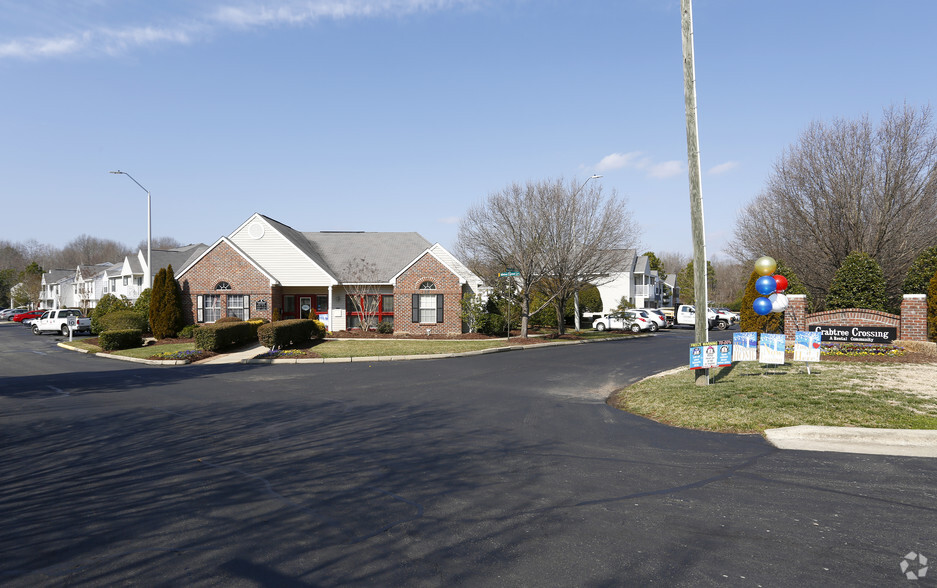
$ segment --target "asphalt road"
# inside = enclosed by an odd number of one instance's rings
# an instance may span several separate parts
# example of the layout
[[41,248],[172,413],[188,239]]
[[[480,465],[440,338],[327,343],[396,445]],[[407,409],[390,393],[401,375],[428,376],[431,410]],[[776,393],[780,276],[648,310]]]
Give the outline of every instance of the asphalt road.
[[[900,564],[909,551],[937,558],[937,459],[779,451],[757,436],[726,435],[674,429],[615,410],[603,403],[610,392],[657,371],[687,363],[690,329],[646,338],[451,359],[367,364],[141,366],[60,350],[53,335],[34,337],[18,326],[0,325],[0,584],[11,586],[107,585],[342,586],[679,586],[906,585]],[[934,585],[937,571],[911,585]]]

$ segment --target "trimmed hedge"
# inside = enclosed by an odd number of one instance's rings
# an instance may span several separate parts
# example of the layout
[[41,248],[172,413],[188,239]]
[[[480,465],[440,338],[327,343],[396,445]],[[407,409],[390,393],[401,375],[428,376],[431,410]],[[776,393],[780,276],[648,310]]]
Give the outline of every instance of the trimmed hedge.
[[243,321],[234,322],[206,324],[199,327],[194,334],[196,348],[209,351],[218,351],[230,347],[244,344],[254,340],[252,333],[254,332],[251,324]]
[[99,322],[102,332],[112,331],[139,330],[142,332],[147,332],[149,328],[148,319],[143,313],[135,310],[120,310],[110,312],[102,317]]
[[281,349],[311,340],[321,339],[325,336],[326,328],[322,322],[312,319],[293,319],[264,324],[259,327],[257,334],[259,342],[266,347]]
[[99,336],[99,344],[102,349],[108,351],[141,347],[143,343],[142,335],[142,331],[138,329],[127,329],[123,330],[102,331]]

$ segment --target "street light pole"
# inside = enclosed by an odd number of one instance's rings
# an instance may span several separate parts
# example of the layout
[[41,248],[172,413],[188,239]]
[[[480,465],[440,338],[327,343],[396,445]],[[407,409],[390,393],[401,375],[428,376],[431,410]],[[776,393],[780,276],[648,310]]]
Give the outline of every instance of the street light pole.
[[[574,326],[577,331],[581,329],[581,323],[579,309],[579,286],[578,281],[574,293]],[[575,197],[585,186],[590,180],[604,177],[601,175],[592,174],[592,176],[586,179],[573,196]]]
[[144,187],[128,173],[120,170],[116,171],[111,171],[108,173],[115,174],[124,175],[128,177],[142,189],[146,192],[147,196],[147,265],[144,276],[144,284],[145,288],[152,288],[151,277],[152,277],[151,270],[152,268],[151,261],[151,196],[150,191]]

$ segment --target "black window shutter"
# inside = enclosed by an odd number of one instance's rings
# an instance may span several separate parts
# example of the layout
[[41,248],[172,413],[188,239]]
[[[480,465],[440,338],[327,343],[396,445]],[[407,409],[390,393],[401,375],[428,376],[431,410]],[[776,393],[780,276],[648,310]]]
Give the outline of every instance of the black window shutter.
[[420,312],[419,305],[420,301],[419,294],[412,294],[412,311],[411,322],[416,323],[420,323]]
[[444,323],[444,310],[443,306],[444,302],[444,294],[437,294],[436,317],[436,323]]

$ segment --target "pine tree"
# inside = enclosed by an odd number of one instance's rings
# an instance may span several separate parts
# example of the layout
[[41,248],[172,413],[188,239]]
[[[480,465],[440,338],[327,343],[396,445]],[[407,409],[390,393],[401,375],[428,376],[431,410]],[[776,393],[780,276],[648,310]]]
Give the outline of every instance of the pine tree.
[[932,341],[937,341],[937,270],[930,280],[927,295],[927,310],[928,338]]
[[880,266],[871,256],[864,252],[854,251],[847,256],[834,276],[826,301],[826,308],[833,309],[858,308],[885,311],[887,303],[884,275]]
[[166,279],[166,269],[164,268],[159,270],[153,282],[149,308],[149,322],[153,336],[158,339],[162,339],[166,337],[165,323],[162,316],[165,303]]

